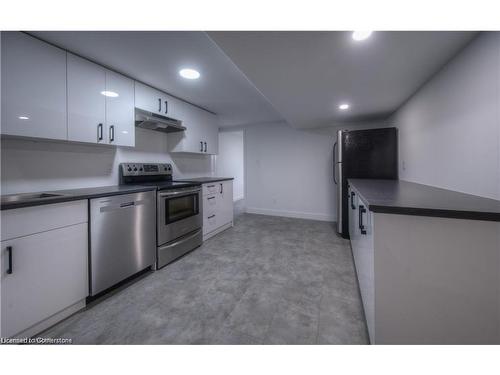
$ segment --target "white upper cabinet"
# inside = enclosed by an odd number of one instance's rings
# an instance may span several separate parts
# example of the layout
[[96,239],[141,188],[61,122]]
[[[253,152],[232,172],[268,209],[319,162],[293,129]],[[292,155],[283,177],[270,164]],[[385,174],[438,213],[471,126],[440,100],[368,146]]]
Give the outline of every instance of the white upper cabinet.
[[20,32],[1,32],[1,98],[2,102],[1,129],[2,134],[63,140],[67,139],[66,114],[66,52]]
[[205,153],[214,155],[218,154],[218,123],[217,116],[205,111],[202,111],[202,117],[201,126],[203,131],[204,137],[206,144],[206,149],[204,149]]
[[68,109],[68,140],[74,141],[96,143],[108,143],[107,132],[105,128],[106,118],[106,103],[104,93],[106,89],[106,72],[104,68],[80,57],[67,53],[67,87]]
[[136,81],[135,84],[135,105],[136,107],[152,113],[159,114],[165,116],[169,116],[170,104],[168,95],[160,91],[155,89]]
[[181,116],[182,123],[187,129],[183,132],[168,134],[169,152],[189,153],[210,154],[214,155],[218,153],[218,129],[217,116],[211,113],[189,104],[182,102],[176,107],[182,108],[182,118]]
[[134,81],[117,73],[108,70],[92,62],[68,53],[67,59],[68,79],[68,139],[74,141],[107,144],[121,146],[135,146],[134,110]]
[[106,72],[106,115],[107,135],[109,144],[135,147],[135,120],[134,97],[134,81],[124,76],[108,70]]

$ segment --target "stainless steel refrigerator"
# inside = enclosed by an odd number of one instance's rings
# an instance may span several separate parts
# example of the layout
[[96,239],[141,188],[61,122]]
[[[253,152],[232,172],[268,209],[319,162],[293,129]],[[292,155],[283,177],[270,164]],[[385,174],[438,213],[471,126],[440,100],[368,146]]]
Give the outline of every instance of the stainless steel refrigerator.
[[398,137],[397,128],[390,127],[376,129],[347,131],[349,130],[340,130],[337,134],[337,141],[334,145],[333,156],[334,160],[334,181],[336,186],[337,200],[337,231],[345,238],[349,238],[348,217],[348,189],[347,180],[351,178],[374,179],[398,179]]

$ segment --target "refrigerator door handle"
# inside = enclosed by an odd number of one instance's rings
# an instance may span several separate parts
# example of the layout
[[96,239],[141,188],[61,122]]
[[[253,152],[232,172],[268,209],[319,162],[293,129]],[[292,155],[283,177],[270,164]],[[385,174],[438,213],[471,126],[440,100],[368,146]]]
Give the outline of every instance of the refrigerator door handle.
[[336,179],[336,169],[337,171],[336,164],[336,154],[337,142],[335,142],[333,148],[333,176],[334,182],[337,186],[338,183]]

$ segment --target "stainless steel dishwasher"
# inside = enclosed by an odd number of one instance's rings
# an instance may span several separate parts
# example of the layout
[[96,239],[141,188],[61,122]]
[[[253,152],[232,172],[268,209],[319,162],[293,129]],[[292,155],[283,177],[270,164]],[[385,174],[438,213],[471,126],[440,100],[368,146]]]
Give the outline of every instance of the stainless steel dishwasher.
[[90,200],[90,279],[90,296],[94,296],[140,271],[156,264],[156,191],[150,191],[137,193],[120,195],[93,199]]

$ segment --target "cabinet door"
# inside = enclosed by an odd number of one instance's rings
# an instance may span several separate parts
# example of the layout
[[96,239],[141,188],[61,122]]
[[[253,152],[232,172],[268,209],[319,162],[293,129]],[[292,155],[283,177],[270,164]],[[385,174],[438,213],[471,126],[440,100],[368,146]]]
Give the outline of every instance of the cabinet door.
[[214,155],[218,154],[218,127],[217,116],[210,113],[204,111],[201,125],[203,128],[203,136],[204,140],[207,144],[207,147],[205,153],[209,154]]
[[374,287],[374,254],[373,231],[373,214],[367,208],[368,206],[359,198],[358,211],[358,223],[363,227],[358,229],[356,236],[356,246],[357,250],[356,265],[356,269],[362,300],[371,343],[375,341],[375,332],[374,328],[375,322],[375,309],[374,300],[375,296]]
[[67,140],[66,111],[66,52],[20,32],[1,32],[1,98],[2,102],[1,109],[2,134],[52,139]]
[[203,136],[200,131],[199,126],[199,118],[198,109],[186,103],[179,100],[173,102],[174,106],[172,108],[172,117],[182,121],[182,125],[187,129],[182,132],[169,133],[168,138],[168,146],[170,152],[195,153],[204,154],[204,145]]
[[135,146],[135,121],[134,94],[134,81],[124,76],[108,70],[106,73],[106,107],[106,121],[107,133],[105,136],[110,144],[121,146]]
[[68,86],[67,90],[68,104],[68,139],[74,141],[96,143],[108,143],[107,131],[105,123],[106,98],[105,96],[106,84],[105,69],[98,65],[76,56],[68,53],[67,58],[67,74]]
[[[83,299],[88,295],[87,260],[88,247],[87,243],[87,223],[75,225],[1,242],[2,269],[1,274],[1,313],[2,336],[11,337],[23,331]],[[8,275],[7,270],[9,266],[7,247],[11,247],[12,257],[12,273]]]
[[196,107],[180,101],[174,101],[175,107],[175,118],[182,120],[186,130],[183,132],[169,134],[169,150],[172,152],[179,152],[205,154],[218,154],[218,131],[217,118],[215,115]]
[[209,195],[203,196],[203,212],[204,216],[210,216],[215,213],[216,213],[217,209],[217,198],[216,194],[212,194],[214,195]]
[[218,217],[217,213],[207,214],[204,213],[203,220],[203,235],[209,234],[210,233],[219,227],[220,225],[218,222],[220,218]]
[[135,107],[154,113],[164,115],[168,112],[168,107],[165,106],[165,102],[167,99],[164,93],[158,90],[154,89],[139,82],[135,81]]
[[182,116],[183,125],[187,128],[184,132],[184,140],[182,146],[184,152],[199,153],[205,153],[205,141],[203,132],[200,126],[201,121],[200,116],[201,110],[197,108],[186,103],[181,103],[180,106],[182,109]]
[[233,221],[233,194],[232,181],[219,181],[218,184],[219,190],[217,206],[217,213],[219,217],[218,226],[225,225]]
[[350,239],[354,239],[356,234],[356,230],[358,230],[358,213],[357,209],[358,203],[358,199],[357,195],[355,191],[349,187],[348,194],[349,199],[348,206],[348,213],[349,231]]

